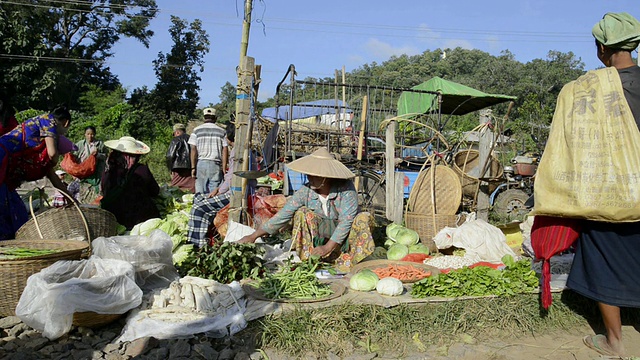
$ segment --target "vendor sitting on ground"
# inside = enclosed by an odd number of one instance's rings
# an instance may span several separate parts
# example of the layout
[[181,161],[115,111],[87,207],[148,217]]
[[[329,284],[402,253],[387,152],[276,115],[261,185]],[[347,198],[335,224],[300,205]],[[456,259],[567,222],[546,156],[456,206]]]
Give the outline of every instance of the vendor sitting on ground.
[[303,261],[313,255],[319,256],[328,261],[334,262],[338,270],[347,271],[354,265],[372,253],[375,247],[370,228],[374,221],[372,216],[367,212],[358,213],[357,193],[351,180],[355,175],[345,166],[331,155],[326,148],[320,148],[311,154],[289,163],[287,168],[307,175],[309,181],[297,191],[276,215],[251,234],[239,239],[241,243],[255,242],[257,238],[269,234],[273,234],[286,225],[293,217],[292,246]]

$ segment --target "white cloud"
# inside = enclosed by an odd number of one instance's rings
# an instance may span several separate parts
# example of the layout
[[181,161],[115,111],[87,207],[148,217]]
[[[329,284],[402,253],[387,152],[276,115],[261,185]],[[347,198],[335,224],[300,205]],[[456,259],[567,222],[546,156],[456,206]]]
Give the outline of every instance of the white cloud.
[[435,32],[430,29],[426,24],[420,24],[418,28],[418,33],[417,31],[416,39],[420,42],[429,45],[428,47],[438,47],[437,45],[441,37],[440,33]]
[[501,43],[500,39],[496,36],[487,36],[485,40],[490,50],[493,51],[501,50],[500,47],[501,47]]
[[410,55],[415,55],[421,53],[419,49],[413,46],[408,45],[399,47],[395,47],[388,43],[383,42],[375,38],[371,38],[364,46],[365,51],[369,53],[378,58],[387,59],[394,55],[398,56],[403,54]]

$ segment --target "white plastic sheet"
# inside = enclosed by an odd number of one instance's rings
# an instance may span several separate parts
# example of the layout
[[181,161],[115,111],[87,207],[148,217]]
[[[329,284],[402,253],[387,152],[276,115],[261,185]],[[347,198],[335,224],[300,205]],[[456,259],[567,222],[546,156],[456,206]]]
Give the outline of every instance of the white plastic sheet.
[[93,255],[105,259],[114,259],[127,261],[134,266],[136,282],[144,291],[160,287],[166,287],[173,281],[179,279],[179,275],[172,261],[172,251],[173,243],[169,235],[160,229],[155,229],[148,236],[138,235],[106,237],[96,238],[92,243],[92,249]]
[[39,331],[50,340],[56,339],[65,334],[71,329],[74,312],[93,312],[101,314],[122,314],[140,305],[142,300],[142,291],[136,284],[134,278],[134,268],[130,263],[119,260],[97,258],[92,256],[88,259],[75,261],[59,261],[37,273],[30,276],[16,308],[16,314],[25,324]]

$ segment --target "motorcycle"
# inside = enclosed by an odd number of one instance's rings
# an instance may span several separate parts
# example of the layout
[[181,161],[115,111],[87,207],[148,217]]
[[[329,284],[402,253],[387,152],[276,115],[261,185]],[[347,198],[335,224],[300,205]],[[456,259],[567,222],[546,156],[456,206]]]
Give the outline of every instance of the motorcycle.
[[535,174],[537,169],[539,158],[536,154],[525,154],[518,155],[511,160],[511,165],[503,168],[504,178],[504,182],[497,186],[491,194],[489,199],[493,212],[499,216],[513,220],[517,219],[522,220],[530,210],[533,194]]

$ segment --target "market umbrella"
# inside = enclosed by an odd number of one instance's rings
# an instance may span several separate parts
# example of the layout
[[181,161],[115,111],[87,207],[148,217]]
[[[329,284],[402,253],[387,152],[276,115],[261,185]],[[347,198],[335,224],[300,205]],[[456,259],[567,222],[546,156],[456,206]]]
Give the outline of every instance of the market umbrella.
[[496,94],[489,94],[464,85],[443,79],[439,77],[435,77],[427,81],[411,88],[412,89],[427,92],[420,92],[404,91],[399,98],[397,107],[398,115],[402,115],[412,113],[426,113],[438,110],[438,94],[442,95],[442,103],[440,109],[441,114],[462,115],[494,105],[516,99],[516,97],[512,96]]

